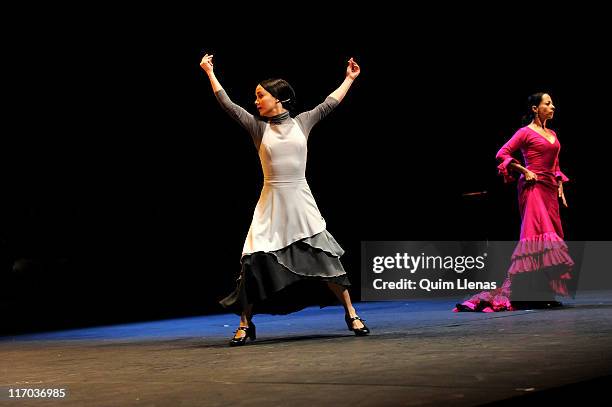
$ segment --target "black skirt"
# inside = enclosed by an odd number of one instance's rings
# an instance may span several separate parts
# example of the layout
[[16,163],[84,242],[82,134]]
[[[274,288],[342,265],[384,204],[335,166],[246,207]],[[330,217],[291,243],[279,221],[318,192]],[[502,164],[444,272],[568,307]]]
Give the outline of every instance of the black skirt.
[[331,305],[341,304],[326,283],[330,282],[346,287],[351,285],[347,275],[340,261],[340,257],[344,252],[329,232],[324,231],[314,236],[300,240],[280,250],[271,252],[258,252],[243,256],[241,262],[241,271],[234,291],[219,302],[224,307],[239,316],[248,303],[253,305],[252,314],[266,314],[283,315],[298,311],[310,306],[317,305],[321,308]]

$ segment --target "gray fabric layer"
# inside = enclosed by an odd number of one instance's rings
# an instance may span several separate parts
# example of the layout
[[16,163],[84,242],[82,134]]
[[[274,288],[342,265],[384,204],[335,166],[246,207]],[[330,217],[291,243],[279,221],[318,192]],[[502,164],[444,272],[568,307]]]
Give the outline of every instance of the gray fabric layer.
[[[269,253],[274,255],[279,263],[294,273],[305,276],[320,277],[332,277],[341,275],[346,273],[338,258],[343,255],[344,251],[328,231],[326,230],[311,237],[300,240],[285,248]],[[316,256],[308,255],[313,252]]]
[[253,313],[282,314],[291,313],[312,305],[318,305],[321,307],[340,304],[326,284],[330,282],[347,287],[351,285],[338,256],[344,252],[327,230],[312,237],[298,241],[283,249],[273,252],[259,252],[243,257],[241,273],[234,291],[218,303],[239,316],[246,304],[253,304]]
[[[259,149],[263,135],[267,122],[260,118],[256,117],[232,101],[223,89],[215,93],[216,98],[223,109],[244,128],[249,132],[257,149]],[[336,99],[328,96],[324,101],[311,110],[298,114],[295,118],[306,138],[308,138],[311,131],[315,124],[329,114],[339,103]],[[293,122],[289,116],[279,124],[273,124],[280,126],[293,126]]]
[[240,106],[231,101],[231,100],[225,91],[223,89],[215,93],[218,102],[228,115],[239,123],[244,128],[249,132],[258,150],[266,126],[265,122],[258,120],[250,113]]

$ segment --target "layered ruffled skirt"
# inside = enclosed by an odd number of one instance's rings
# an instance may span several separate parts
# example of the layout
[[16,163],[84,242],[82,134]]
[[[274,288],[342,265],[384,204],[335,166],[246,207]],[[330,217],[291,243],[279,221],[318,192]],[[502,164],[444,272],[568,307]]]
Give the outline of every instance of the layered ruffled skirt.
[[572,279],[572,270],[574,263],[568,252],[568,247],[564,240],[559,212],[558,189],[553,174],[538,174],[538,182],[527,184],[522,177],[519,181],[519,207],[522,221],[520,239],[512,255],[511,263],[505,279],[499,289],[478,293],[459,305],[454,311],[471,311],[494,312],[514,309],[511,301],[543,301],[554,300],[554,295],[569,296],[567,282]]
[[309,187],[305,180],[286,182],[266,182],[262,190],[245,243],[241,260],[241,270],[233,292],[220,301],[221,305],[239,316],[247,305],[253,304],[252,314],[288,314],[312,305],[324,306],[341,304],[328,286],[328,282],[334,283],[347,287],[351,285],[340,260],[343,250],[326,228],[326,224],[318,209]]

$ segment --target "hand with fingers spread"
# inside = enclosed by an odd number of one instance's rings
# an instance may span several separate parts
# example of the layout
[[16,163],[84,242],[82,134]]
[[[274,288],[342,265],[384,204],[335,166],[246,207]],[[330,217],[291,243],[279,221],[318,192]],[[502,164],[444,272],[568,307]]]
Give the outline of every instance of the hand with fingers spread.
[[351,57],[348,62],[347,70],[346,72],[346,76],[352,80],[354,80],[360,73],[360,69],[359,65],[355,62],[353,58]]

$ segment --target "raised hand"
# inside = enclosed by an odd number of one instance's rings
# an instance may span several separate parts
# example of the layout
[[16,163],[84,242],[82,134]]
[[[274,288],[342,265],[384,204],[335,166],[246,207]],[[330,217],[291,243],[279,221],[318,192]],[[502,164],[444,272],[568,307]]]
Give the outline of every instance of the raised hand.
[[348,64],[346,74],[347,77],[353,80],[360,74],[360,68],[358,64],[354,61],[352,57],[348,60]]
[[213,55],[205,54],[201,61],[200,65],[204,71],[208,74],[212,72],[213,72],[213,65],[212,58],[213,60]]

